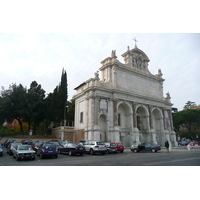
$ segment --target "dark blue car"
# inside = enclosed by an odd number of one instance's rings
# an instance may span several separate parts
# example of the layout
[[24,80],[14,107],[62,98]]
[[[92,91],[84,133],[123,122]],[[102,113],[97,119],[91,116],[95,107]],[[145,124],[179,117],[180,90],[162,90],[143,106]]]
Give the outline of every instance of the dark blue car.
[[40,145],[37,151],[37,156],[40,156],[41,158],[54,156],[56,159],[58,156],[58,151],[57,146],[53,143],[44,143]]
[[143,143],[136,146],[134,145],[131,146],[131,151],[135,152],[135,153],[137,152],[150,151],[154,153],[161,149],[160,145],[153,143]]
[[70,143],[68,143],[64,145],[64,147],[59,149],[59,153],[62,154],[62,153],[65,154],[63,153],[70,155],[70,156],[78,154],[82,156],[85,152],[85,150],[84,146],[83,146],[80,144]]

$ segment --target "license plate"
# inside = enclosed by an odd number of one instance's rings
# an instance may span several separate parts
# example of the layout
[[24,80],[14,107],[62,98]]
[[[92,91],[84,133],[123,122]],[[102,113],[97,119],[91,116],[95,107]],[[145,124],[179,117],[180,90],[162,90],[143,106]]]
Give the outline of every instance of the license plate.
[[79,148],[79,150],[83,150],[83,148]]
[[48,153],[52,153],[54,151],[48,151]]

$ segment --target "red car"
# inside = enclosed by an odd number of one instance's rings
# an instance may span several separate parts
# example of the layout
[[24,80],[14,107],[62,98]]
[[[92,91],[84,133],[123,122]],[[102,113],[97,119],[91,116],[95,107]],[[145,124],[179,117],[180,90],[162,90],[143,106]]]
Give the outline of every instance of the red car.
[[121,152],[122,154],[124,150],[124,145],[123,147],[122,143],[116,142],[112,142],[116,144],[116,146],[117,150]]
[[45,142],[36,142],[31,145],[34,151],[35,150],[37,153],[37,149],[38,150],[40,145],[44,143]]
[[198,146],[200,144],[196,141],[191,141],[189,144],[189,145],[194,146]]

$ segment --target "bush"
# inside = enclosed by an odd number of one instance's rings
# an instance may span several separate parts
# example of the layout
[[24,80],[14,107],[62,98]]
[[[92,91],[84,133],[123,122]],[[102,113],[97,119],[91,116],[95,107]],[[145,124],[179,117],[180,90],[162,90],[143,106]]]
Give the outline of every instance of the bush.
[[0,126],[0,136],[3,137],[11,136],[15,136],[15,132],[11,129],[6,126]]

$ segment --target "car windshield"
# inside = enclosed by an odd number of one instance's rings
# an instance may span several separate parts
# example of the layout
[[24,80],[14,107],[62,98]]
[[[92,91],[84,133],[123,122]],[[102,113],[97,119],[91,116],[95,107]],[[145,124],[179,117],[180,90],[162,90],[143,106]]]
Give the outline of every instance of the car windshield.
[[31,146],[26,146],[24,145],[22,146],[23,145],[19,146],[19,150],[32,150]]
[[59,142],[53,141],[50,142],[54,144],[56,145],[59,145]]

